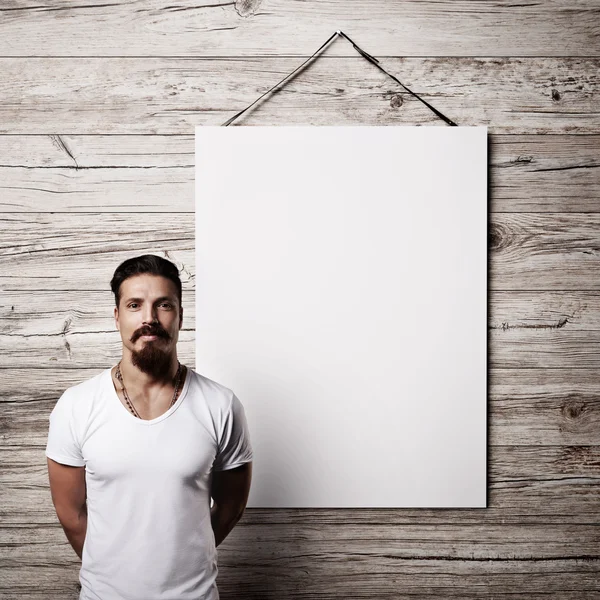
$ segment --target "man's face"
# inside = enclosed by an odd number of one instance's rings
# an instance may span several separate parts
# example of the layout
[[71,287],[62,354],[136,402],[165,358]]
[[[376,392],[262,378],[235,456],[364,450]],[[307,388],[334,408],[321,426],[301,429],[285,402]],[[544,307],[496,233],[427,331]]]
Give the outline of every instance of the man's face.
[[176,286],[171,280],[164,277],[148,274],[140,274],[127,279],[121,284],[119,307],[114,309],[115,323],[125,347],[131,354],[132,362],[141,370],[150,374],[160,374],[169,369],[182,324],[182,313],[180,309]]

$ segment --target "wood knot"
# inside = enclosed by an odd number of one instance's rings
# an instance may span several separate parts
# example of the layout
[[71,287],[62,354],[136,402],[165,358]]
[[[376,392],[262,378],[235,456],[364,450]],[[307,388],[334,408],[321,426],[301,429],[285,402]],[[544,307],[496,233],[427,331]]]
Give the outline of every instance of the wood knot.
[[402,106],[403,104],[403,99],[401,95],[397,94],[396,94],[391,97],[390,102],[390,106],[393,108],[398,108]]
[[563,449],[561,460],[561,462],[572,472],[575,467],[579,473],[585,473],[587,467],[597,468],[600,464],[597,451],[589,446],[568,446]]
[[552,97],[553,102],[554,101],[558,101],[561,99],[561,95],[558,90],[554,89],[553,88],[551,93]]
[[560,467],[561,471],[573,475],[577,474],[582,475],[591,475],[593,478],[598,472],[598,467],[600,467],[600,454],[597,446],[566,446],[563,450],[562,455],[557,462]]
[[72,321],[71,316],[64,320],[63,327],[61,334],[64,336],[70,331]]
[[488,241],[490,249],[495,251],[499,251],[509,246],[512,241],[512,236],[510,230],[504,225],[496,223],[492,223],[489,228]]
[[519,156],[511,162],[516,163],[531,163],[533,159],[533,157],[529,155],[519,155]]
[[585,409],[586,405],[583,400],[575,399],[570,399],[562,406],[561,412],[564,418],[570,420],[575,420],[580,418]]
[[253,16],[257,11],[262,1],[263,0],[235,0],[235,10],[240,16],[245,18]]

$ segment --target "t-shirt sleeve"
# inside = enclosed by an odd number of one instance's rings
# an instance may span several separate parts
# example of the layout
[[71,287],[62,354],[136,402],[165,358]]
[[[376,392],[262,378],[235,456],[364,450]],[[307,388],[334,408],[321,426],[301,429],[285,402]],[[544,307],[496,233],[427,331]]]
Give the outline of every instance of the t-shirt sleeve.
[[76,435],[73,418],[73,404],[74,396],[66,391],[64,392],[55,405],[49,417],[49,429],[45,455],[54,461],[71,466],[85,466],[85,463],[78,440]]
[[218,471],[227,470],[252,461],[253,455],[248,426],[243,405],[234,393],[233,398],[225,418],[218,446],[218,450],[213,465],[213,470]]

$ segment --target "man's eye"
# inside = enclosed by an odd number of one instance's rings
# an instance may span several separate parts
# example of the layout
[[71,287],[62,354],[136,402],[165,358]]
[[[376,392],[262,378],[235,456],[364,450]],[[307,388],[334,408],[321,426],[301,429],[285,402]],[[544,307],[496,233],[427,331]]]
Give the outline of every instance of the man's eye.
[[130,308],[134,308],[138,306],[138,304],[136,303],[131,303],[127,306]]
[[161,305],[167,307],[167,308],[171,308],[173,306],[170,303],[166,302],[162,303],[161,304]]

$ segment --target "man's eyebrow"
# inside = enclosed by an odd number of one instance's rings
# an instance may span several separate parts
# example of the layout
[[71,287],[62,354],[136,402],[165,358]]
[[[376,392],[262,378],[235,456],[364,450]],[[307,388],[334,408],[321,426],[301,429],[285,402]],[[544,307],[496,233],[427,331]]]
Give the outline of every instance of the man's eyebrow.
[[155,302],[161,302],[166,300],[168,301],[172,301],[174,300],[174,296],[163,296],[158,298],[157,298]]
[[[166,300],[169,301],[173,301],[174,297],[168,296],[161,296],[154,301],[157,302],[161,302]],[[145,299],[136,297],[132,297],[130,298],[125,299],[125,302],[136,302],[141,303]]]

